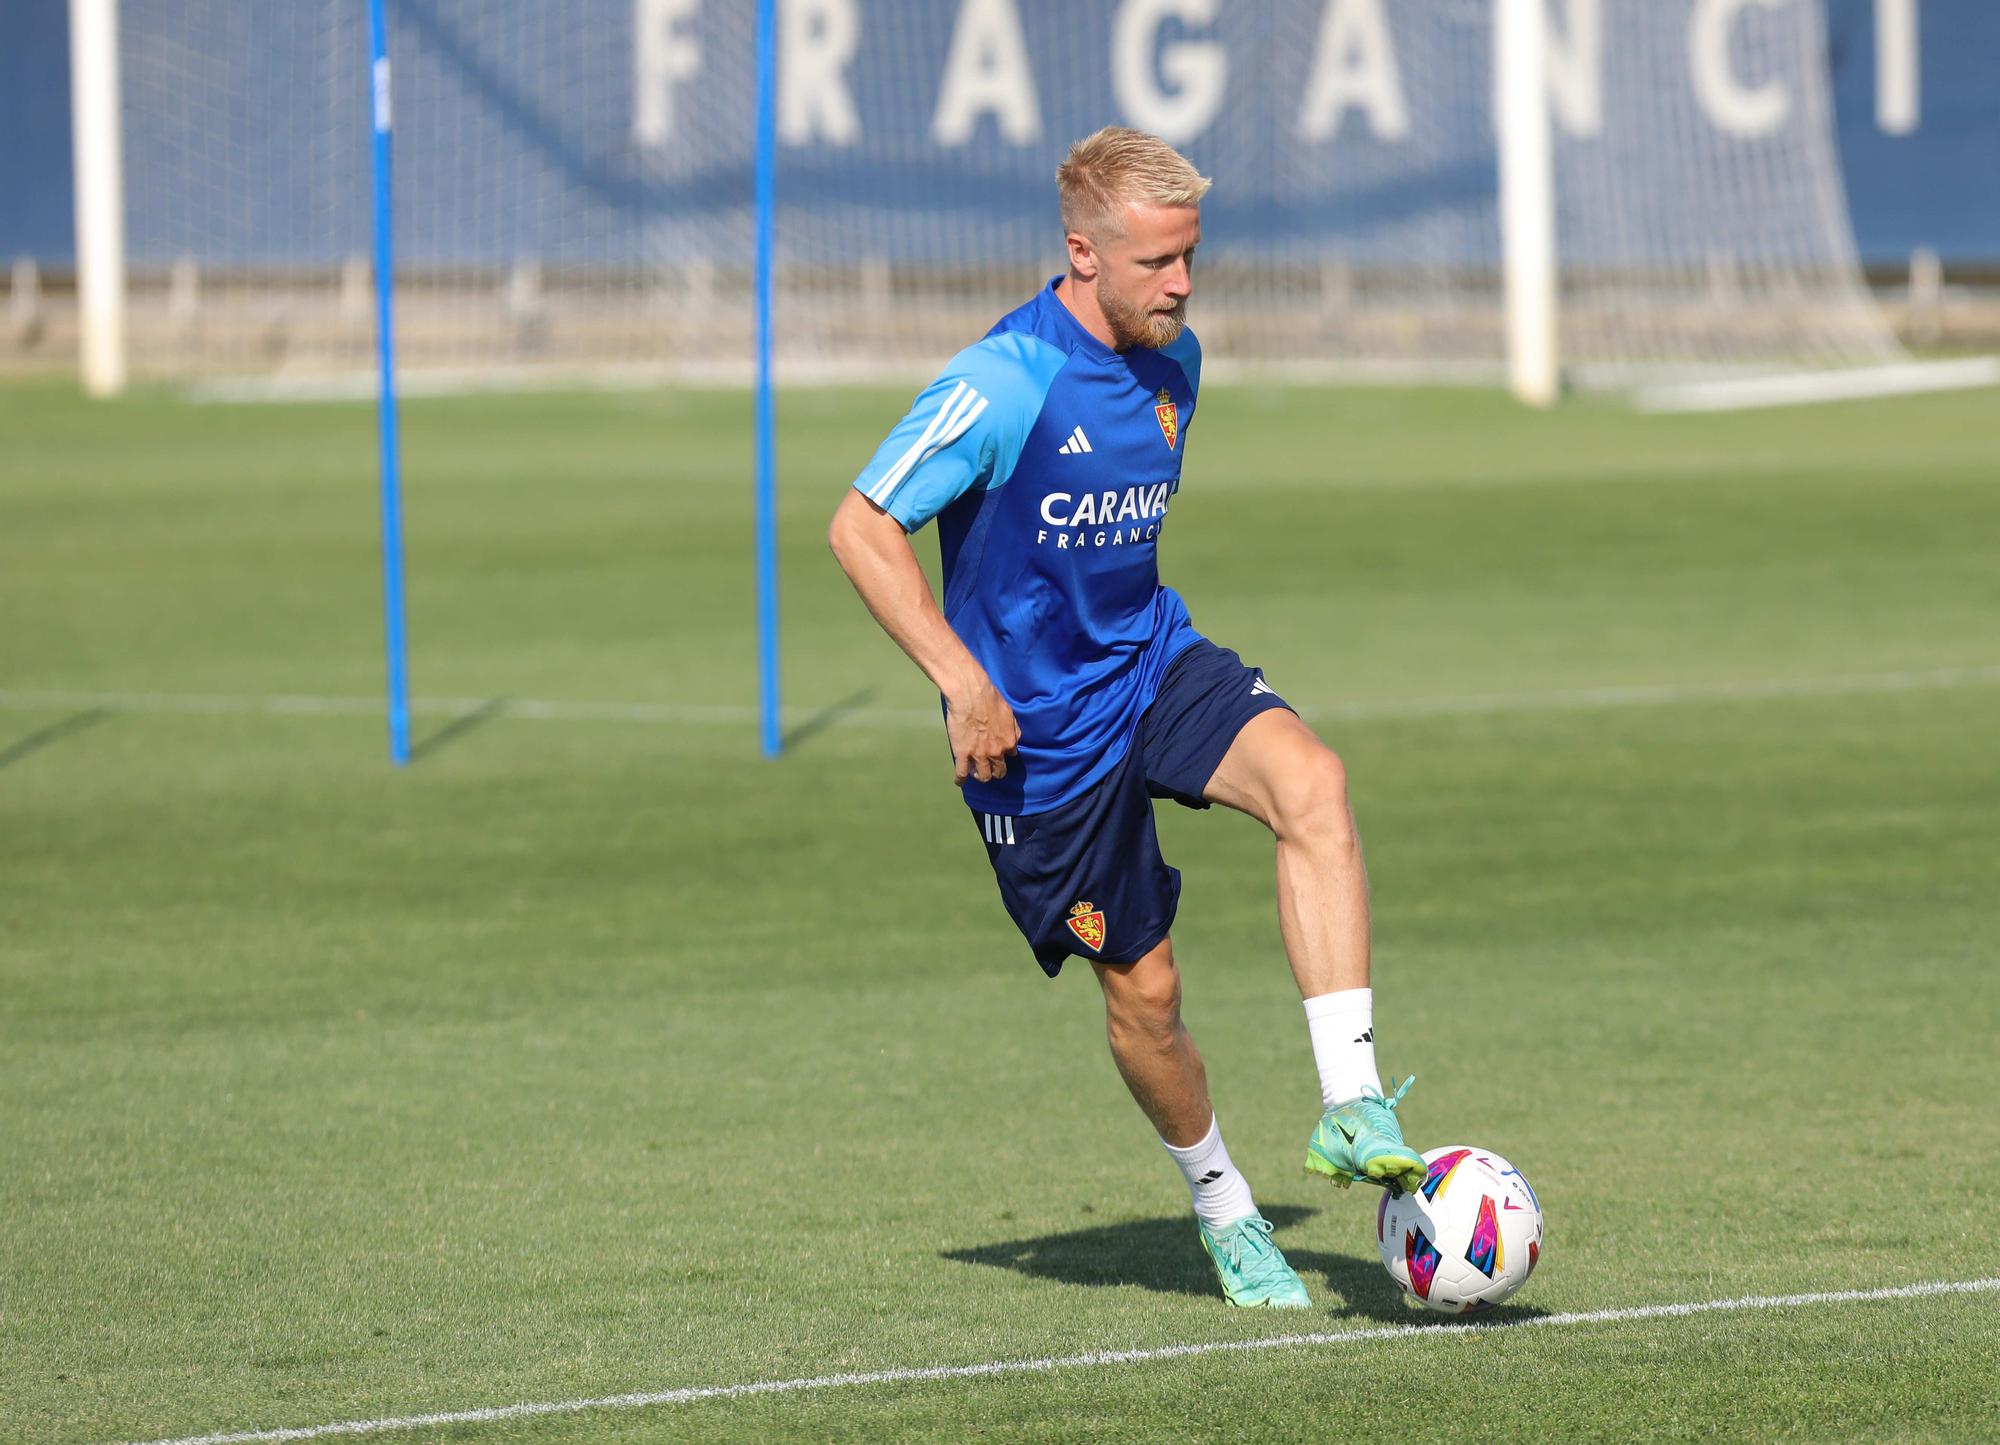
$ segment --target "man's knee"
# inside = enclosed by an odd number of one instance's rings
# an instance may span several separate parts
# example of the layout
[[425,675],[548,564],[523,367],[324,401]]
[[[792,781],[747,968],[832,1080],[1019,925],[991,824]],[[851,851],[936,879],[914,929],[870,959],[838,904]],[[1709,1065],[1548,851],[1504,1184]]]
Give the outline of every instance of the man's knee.
[[1353,821],[1348,797],[1346,768],[1337,753],[1323,745],[1315,745],[1287,772],[1274,792],[1272,827],[1281,839],[1349,847],[1354,845]]
[[1116,1038],[1155,1047],[1169,1047],[1180,1030],[1181,985],[1178,970],[1171,958],[1154,955],[1132,965],[1107,967],[1103,970],[1107,1008],[1107,1025]]

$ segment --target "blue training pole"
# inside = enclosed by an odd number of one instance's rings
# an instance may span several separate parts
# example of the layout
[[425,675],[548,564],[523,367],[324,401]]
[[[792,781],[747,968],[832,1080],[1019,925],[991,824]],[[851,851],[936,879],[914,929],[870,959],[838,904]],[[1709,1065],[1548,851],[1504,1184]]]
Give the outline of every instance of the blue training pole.
[[775,0],[758,0],[756,59],[757,111],[755,175],[755,297],[756,327],[755,438],[756,560],[760,690],[761,746],[765,758],[776,758],[782,750],[779,695],[774,408],[772,377],[773,264],[775,197]]
[[368,0],[372,64],[374,266],[378,341],[378,412],[382,562],[387,683],[387,717],[391,760],[398,768],[409,762],[410,748],[397,407],[394,382],[390,71],[387,47],[385,0]]

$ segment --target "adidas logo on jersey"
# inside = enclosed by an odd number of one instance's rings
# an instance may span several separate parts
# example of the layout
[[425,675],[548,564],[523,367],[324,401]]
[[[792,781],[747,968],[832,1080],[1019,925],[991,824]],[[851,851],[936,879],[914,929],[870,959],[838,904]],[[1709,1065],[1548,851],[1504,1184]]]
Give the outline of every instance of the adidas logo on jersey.
[[1062,455],[1074,455],[1091,453],[1094,449],[1079,424],[1058,451]]
[[1276,696],[1275,690],[1270,687],[1261,676],[1254,679],[1250,692],[1252,696],[1263,695]]

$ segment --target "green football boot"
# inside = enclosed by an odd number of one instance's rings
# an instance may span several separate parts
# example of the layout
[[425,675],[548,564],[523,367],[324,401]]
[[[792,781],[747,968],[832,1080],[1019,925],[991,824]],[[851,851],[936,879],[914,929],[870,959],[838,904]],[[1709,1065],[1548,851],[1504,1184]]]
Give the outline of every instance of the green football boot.
[[1199,1226],[1202,1245],[1212,1260],[1229,1303],[1237,1307],[1306,1308],[1312,1303],[1302,1282],[1270,1238],[1274,1226],[1260,1216],[1252,1216],[1212,1231],[1204,1222]]
[[1358,1179],[1385,1186],[1397,1194],[1420,1187],[1427,1169],[1418,1151],[1406,1144],[1394,1111],[1415,1080],[1411,1075],[1389,1098],[1370,1088],[1358,1098],[1326,1110],[1307,1146],[1306,1169],[1329,1177],[1342,1189]]

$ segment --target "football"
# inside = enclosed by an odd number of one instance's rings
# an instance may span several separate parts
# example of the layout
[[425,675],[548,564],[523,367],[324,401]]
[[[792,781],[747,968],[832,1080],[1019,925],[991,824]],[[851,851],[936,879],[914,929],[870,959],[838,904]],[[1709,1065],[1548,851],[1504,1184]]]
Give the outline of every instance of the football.
[[1525,1177],[1498,1153],[1474,1147],[1454,1145],[1425,1152],[1426,1178],[1419,1190],[1396,1197],[1385,1194],[1377,1213],[1378,1242],[1385,1268],[1410,1298],[1436,1312],[1460,1314],[1496,1305],[1514,1296],[1539,1263],[1545,1225],[1538,1199]]

